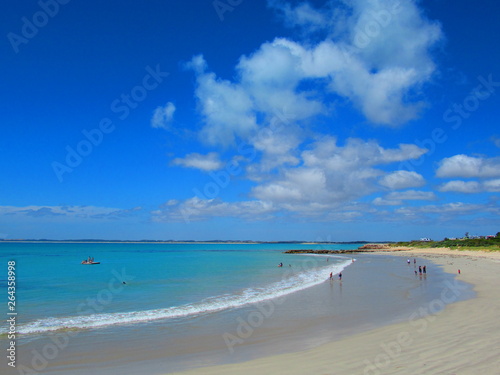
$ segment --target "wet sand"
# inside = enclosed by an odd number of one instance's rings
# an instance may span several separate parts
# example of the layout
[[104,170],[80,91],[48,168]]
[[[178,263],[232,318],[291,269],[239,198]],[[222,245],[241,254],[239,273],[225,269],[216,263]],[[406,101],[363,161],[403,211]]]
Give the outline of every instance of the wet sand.
[[[364,332],[399,321],[404,321],[413,310],[440,295],[442,282],[454,279],[429,262],[427,276],[413,276],[413,266],[407,267],[405,259],[386,255],[359,254],[358,260],[353,264],[350,257],[346,258],[350,264],[343,272],[344,276],[342,284],[336,274],[333,280],[328,280],[329,266],[324,270],[324,283],[275,299],[242,307],[175,321],[160,321],[137,325],[110,326],[97,330],[70,331],[75,335],[65,338],[67,332],[58,332],[64,345],[54,358],[48,361],[40,373],[47,374],[82,375],[93,372],[103,375],[134,375],[138,373],[156,374],[230,363],[238,363],[262,357],[307,350],[360,332]],[[20,341],[19,358],[24,365],[33,365],[31,351],[42,351],[53,344],[51,335],[39,335]],[[285,271],[293,273],[298,272],[304,267],[321,267],[334,261],[331,257],[309,255],[287,256],[286,260],[293,264]],[[473,294],[469,285],[468,294]]]
[[238,374],[284,374],[288,375],[319,374],[363,374],[367,375],[384,374],[474,374],[481,373],[486,375],[498,373],[500,353],[500,290],[499,286],[500,252],[455,251],[444,249],[415,249],[395,252],[391,254],[398,256],[428,260],[443,267],[446,272],[457,274],[457,279],[473,284],[477,294],[476,298],[450,304],[441,310],[446,302],[451,302],[461,294],[461,289],[453,284],[444,287],[440,297],[415,310],[406,321],[335,340],[309,350],[260,358],[243,363],[206,367],[180,373],[185,375]]

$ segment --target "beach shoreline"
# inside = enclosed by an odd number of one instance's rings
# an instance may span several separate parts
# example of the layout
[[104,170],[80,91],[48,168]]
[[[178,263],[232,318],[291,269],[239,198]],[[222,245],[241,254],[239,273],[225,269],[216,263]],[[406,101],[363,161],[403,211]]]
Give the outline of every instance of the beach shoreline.
[[314,374],[400,374],[404,373],[421,374],[476,374],[479,370],[486,374],[496,373],[500,354],[500,322],[498,318],[500,303],[500,292],[497,287],[499,279],[500,253],[479,251],[453,250],[443,248],[393,249],[378,251],[369,251],[370,254],[392,255],[411,259],[428,260],[442,267],[445,272],[455,274],[457,279],[472,284],[477,294],[475,298],[453,303],[453,298],[460,294],[460,289],[450,285],[444,288],[441,297],[415,311],[406,322],[397,323],[350,336],[303,351],[260,358],[240,363],[200,368],[177,373],[187,375],[210,374],[253,374],[257,373],[297,375],[309,373]]

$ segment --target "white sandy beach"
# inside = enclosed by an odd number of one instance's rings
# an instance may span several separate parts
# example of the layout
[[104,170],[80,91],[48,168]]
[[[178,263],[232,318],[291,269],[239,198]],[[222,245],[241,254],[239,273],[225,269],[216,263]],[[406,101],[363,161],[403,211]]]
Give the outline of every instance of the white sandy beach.
[[[460,293],[460,289],[451,284],[442,288],[441,299],[437,299],[415,311],[405,322],[387,326],[358,334],[305,351],[261,358],[243,363],[208,367],[182,372],[183,375],[258,374],[282,374],[286,375],[323,374],[347,375],[356,374],[370,375],[383,374],[439,374],[456,375],[479,374],[483,375],[500,374],[500,290],[499,286],[500,252],[455,251],[444,249],[414,249],[409,251],[397,251],[392,254],[410,258],[416,257],[427,258],[436,264],[442,265],[446,272],[458,274],[458,268],[462,271],[458,278],[474,285],[477,297],[472,299],[451,304],[442,311],[443,301],[450,302]],[[426,311],[436,312],[427,316]]]

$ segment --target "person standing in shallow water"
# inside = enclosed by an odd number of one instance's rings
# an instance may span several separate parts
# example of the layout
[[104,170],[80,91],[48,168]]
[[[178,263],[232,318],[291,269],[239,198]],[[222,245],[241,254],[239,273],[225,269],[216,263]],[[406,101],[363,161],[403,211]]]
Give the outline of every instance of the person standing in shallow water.
[[422,271],[423,269],[423,273],[426,274],[426,267],[424,264]]
[[342,278],[342,273],[339,273],[339,279],[341,282]]
[[422,274],[422,266],[419,266],[419,274]]

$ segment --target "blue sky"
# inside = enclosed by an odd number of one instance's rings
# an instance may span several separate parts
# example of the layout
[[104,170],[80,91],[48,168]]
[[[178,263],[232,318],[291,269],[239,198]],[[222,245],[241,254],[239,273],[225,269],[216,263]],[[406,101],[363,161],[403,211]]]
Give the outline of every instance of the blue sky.
[[436,0],[390,0],[282,1],[278,0],[114,1],[45,0],[8,3],[0,16],[3,40],[0,46],[2,72],[0,160],[0,238],[232,240],[399,240],[472,234],[494,234],[499,231],[500,163],[500,86],[498,1]]

